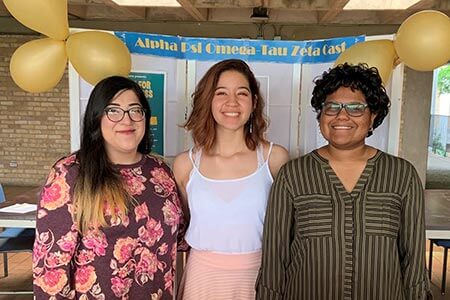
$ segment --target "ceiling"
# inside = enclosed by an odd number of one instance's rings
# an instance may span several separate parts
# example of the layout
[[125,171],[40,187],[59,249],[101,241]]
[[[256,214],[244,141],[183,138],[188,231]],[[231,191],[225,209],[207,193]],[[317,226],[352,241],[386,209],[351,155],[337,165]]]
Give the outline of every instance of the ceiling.
[[[421,0],[413,6],[403,10],[343,10],[349,0],[178,0],[182,7],[132,7],[120,6],[111,0],[68,0],[68,7],[69,21],[110,21],[150,23],[159,22],[200,22],[224,24],[229,23],[236,24],[261,22],[251,18],[253,8],[262,6],[268,9],[269,19],[262,22],[272,24],[303,25],[330,25],[334,24],[361,25],[385,25],[389,24],[396,25],[400,24],[409,16],[418,11],[426,9],[438,10],[450,16],[450,0]],[[12,18],[5,7],[2,0],[0,4],[0,18]],[[390,2],[394,0],[372,0],[372,2],[383,1]]]

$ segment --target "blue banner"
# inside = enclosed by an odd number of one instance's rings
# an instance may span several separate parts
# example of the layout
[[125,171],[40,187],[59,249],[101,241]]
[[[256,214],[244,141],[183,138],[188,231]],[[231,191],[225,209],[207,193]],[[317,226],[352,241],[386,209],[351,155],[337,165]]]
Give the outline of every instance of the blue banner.
[[322,63],[335,61],[341,53],[356,43],[365,41],[365,36],[346,37],[321,40],[297,41],[260,40],[240,39],[193,38],[175,36],[126,32],[115,32],[115,35],[125,43],[131,53],[170,57],[181,59],[194,60],[212,60],[216,61],[225,59],[234,58],[242,59],[246,61],[257,61],[287,63]]

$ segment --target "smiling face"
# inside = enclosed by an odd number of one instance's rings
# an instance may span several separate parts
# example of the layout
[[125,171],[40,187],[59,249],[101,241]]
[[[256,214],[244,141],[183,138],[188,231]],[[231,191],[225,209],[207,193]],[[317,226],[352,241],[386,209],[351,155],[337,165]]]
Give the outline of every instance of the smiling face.
[[[343,108],[336,116],[330,116],[322,112],[320,116],[319,123],[322,134],[331,146],[340,149],[353,149],[365,144],[365,139],[370,128],[371,128],[376,115],[370,112],[369,108],[366,108],[363,114],[358,117],[351,117]],[[330,102],[345,103],[361,103],[366,104],[364,95],[358,90],[352,91],[351,88],[341,87],[327,97],[325,103]]]
[[252,94],[250,90],[249,83],[245,76],[239,72],[235,71],[225,71],[220,75],[211,105],[212,112],[214,119],[216,122],[216,130],[243,130],[244,126],[248,120],[253,109],[253,105]]
[[[144,136],[145,130],[145,118],[137,122],[131,120],[129,114],[125,112],[123,119],[118,122],[113,122],[104,114],[101,120],[101,130],[104,141],[106,152],[110,160],[114,163],[126,162],[132,160],[136,157],[138,146]],[[120,108],[126,111],[132,108],[140,108],[142,107],[135,92],[131,90],[122,90],[117,93],[107,107],[108,108]]]

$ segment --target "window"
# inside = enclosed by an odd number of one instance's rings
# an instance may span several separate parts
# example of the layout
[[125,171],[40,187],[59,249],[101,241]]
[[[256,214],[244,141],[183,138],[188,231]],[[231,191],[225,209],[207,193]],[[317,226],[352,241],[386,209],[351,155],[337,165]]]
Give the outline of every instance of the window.
[[426,189],[450,189],[450,64],[439,68],[434,71],[433,85],[433,89],[429,135],[428,150],[428,158],[426,184]]

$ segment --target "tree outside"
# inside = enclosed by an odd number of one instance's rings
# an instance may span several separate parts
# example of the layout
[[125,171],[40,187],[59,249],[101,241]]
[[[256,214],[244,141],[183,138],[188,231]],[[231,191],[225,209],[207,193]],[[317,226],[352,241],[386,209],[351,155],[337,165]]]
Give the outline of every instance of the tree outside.
[[436,70],[437,74],[436,79],[437,80],[436,87],[435,98],[433,104],[431,115],[429,140],[428,163],[426,181],[426,189],[450,189],[450,64]]

